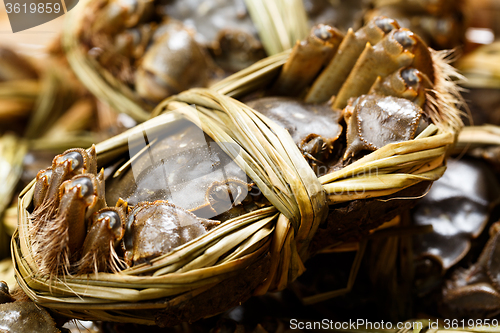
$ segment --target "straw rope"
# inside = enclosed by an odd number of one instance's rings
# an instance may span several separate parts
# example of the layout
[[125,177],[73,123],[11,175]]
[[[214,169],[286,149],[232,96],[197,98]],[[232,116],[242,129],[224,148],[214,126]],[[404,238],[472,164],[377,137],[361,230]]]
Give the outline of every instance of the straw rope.
[[[152,323],[153,319],[143,315],[139,318],[134,317],[132,308],[159,309],[154,300],[168,297],[170,302],[193,291],[201,292],[230,277],[257,260],[270,251],[271,259],[269,275],[257,289],[256,294],[282,289],[304,271],[303,261],[307,256],[307,246],[321,221],[325,218],[328,204],[388,195],[422,181],[434,181],[444,173],[443,158],[448,145],[453,143],[454,134],[441,132],[432,124],[414,140],[387,145],[339,171],[317,178],[307,164],[288,133],[260,114],[238,101],[209,89],[193,89],[165,101],[158,106],[156,112],[166,112],[119,137],[97,145],[98,156],[127,144],[126,137],[145,128],[158,130],[167,124],[174,126],[180,117],[174,110],[181,110],[181,115],[189,119],[199,119],[203,130],[217,142],[229,142],[237,144],[242,148],[239,155],[233,150],[225,150],[258,185],[273,206],[261,209],[226,222],[208,233],[147,264],[138,265],[117,274],[103,273],[86,276],[70,276],[49,285],[47,278],[37,274],[37,267],[30,248],[28,234],[30,223],[28,210],[34,189],[32,185],[21,195],[19,207],[20,226],[13,239],[12,248],[19,284],[35,302],[54,309],[58,312],[76,317]],[[112,311],[123,307],[124,312],[119,315]],[[230,145],[220,145],[224,149]]]
[[[34,192],[34,181],[21,193],[18,207],[19,227],[13,238],[11,246],[18,283],[31,299],[62,314],[77,318],[154,324],[157,311],[173,308],[192,300],[229,279],[238,279],[251,266],[263,261],[267,254],[270,261],[266,275],[253,290],[253,294],[262,294],[270,290],[281,290],[304,271],[303,261],[308,257],[308,246],[320,223],[326,218],[328,206],[349,201],[388,196],[423,181],[435,181],[445,172],[444,159],[449,146],[454,143],[456,111],[451,104],[444,108],[449,117],[439,117],[439,107],[431,124],[413,140],[387,145],[342,169],[318,178],[309,166],[287,131],[269,119],[230,96],[241,96],[265,86],[274,79],[291,52],[286,51],[266,59],[218,83],[210,89],[192,89],[167,99],[158,105],[152,114],[154,118],[122,134],[96,145],[97,157],[100,164],[111,161],[128,149],[128,138],[138,133],[160,131],[175,125],[183,117],[194,122],[222,148],[257,185],[272,205],[227,221],[203,235],[149,262],[129,268],[118,273],[100,273],[83,276],[68,276],[51,282],[40,273],[30,245],[29,232],[31,225],[29,210]],[[439,97],[437,104],[446,103],[455,99]],[[451,119],[452,125],[444,123]],[[233,144],[241,148],[235,150]]]

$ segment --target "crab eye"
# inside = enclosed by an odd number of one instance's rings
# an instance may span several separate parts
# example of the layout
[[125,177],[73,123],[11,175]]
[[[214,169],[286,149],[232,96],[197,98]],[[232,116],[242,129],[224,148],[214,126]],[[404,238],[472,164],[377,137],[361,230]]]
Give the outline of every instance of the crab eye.
[[401,76],[405,82],[408,86],[417,86],[420,81],[420,79],[418,75],[419,71],[417,69],[413,68],[408,68],[401,71]]
[[70,182],[66,188],[68,190],[76,187],[80,187],[80,190],[82,197],[87,197],[94,193],[94,190],[92,182],[88,177],[82,177],[80,178],[74,179],[70,181]]
[[375,25],[379,28],[385,33],[388,33],[394,29],[398,28],[395,20],[388,18],[380,18],[375,21]]
[[69,160],[71,163],[71,170],[74,171],[79,169],[83,167],[83,156],[78,152],[74,151],[65,154],[58,159],[58,162],[63,162]]
[[399,31],[394,33],[394,37],[398,43],[399,42],[404,48],[407,48],[414,45],[415,44],[415,40],[412,37],[413,33],[411,31],[403,30],[404,31]]

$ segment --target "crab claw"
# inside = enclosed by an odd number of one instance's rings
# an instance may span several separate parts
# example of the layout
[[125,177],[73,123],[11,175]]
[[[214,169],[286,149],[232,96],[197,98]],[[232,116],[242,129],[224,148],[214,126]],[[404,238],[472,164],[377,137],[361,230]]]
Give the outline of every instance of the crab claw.
[[450,280],[446,281],[445,287],[443,290],[443,311],[448,311],[457,316],[484,318],[489,318],[500,314],[500,286],[499,282],[500,274],[500,262],[497,257],[500,253],[500,232],[498,232],[499,223],[497,222],[490,228],[490,233],[493,233],[476,263],[472,265],[469,269],[457,269]]
[[104,187],[102,171],[99,176],[92,174],[83,174],[75,176],[73,178],[62,183],[59,189],[58,201],[57,212],[53,218],[43,220],[40,224],[40,228],[37,234],[32,234],[33,249],[39,258],[40,270],[51,275],[58,273],[62,267],[65,272],[68,272],[72,262],[76,259],[83,244],[87,233],[87,223],[88,217],[106,204],[103,199]]
[[369,92],[370,88],[376,80],[378,76],[384,77],[403,67],[411,66],[426,74],[430,81],[434,83],[434,71],[430,52],[424,42],[416,35],[407,29],[401,28],[402,29],[393,30],[388,34],[379,42],[373,46],[368,43],[356,63],[346,80],[339,91],[333,103],[333,108],[343,108],[348,104],[348,100],[352,97],[356,97]]
[[68,245],[71,253],[75,253],[83,244],[86,235],[87,227],[87,218],[104,205],[98,194],[103,186],[101,182],[98,181],[97,177],[91,174],[84,174],[75,177],[63,183],[60,190],[60,201],[59,210],[56,219],[66,221],[68,228],[70,241]]
[[488,318],[496,316],[500,313],[500,294],[489,283],[483,282],[472,285],[462,286],[445,294],[444,300],[455,316],[461,316],[467,313],[466,317]]
[[[88,151],[78,148],[68,150],[54,158],[51,167],[45,170],[40,171],[37,175],[34,196],[35,212],[39,207],[50,204],[54,206],[58,205],[58,196],[59,188],[63,182],[79,174],[88,173],[97,174],[95,145]],[[53,199],[57,202],[52,203]]]
[[412,67],[408,67],[404,68],[400,68],[396,71],[383,79],[379,76],[371,88],[369,94],[376,94],[386,96],[391,96],[408,99],[421,107],[424,106],[426,99],[426,90],[432,87],[432,84],[426,75],[417,69]]
[[123,207],[108,207],[101,210],[93,215],[92,224],[86,237],[83,246],[81,258],[76,264],[76,270],[78,274],[83,274],[92,272],[96,273],[99,271],[119,271],[121,266],[121,262],[116,253],[115,249],[122,239],[125,231],[125,213]]

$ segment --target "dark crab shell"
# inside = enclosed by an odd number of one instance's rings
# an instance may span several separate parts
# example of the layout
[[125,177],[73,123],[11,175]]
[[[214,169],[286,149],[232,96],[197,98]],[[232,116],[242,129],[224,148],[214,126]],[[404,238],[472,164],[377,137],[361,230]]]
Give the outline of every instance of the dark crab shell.
[[159,255],[167,253],[180,246],[191,241],[206,233],[211,227],[220,224],[216,221],[209,221],[198,218],[197,216],[166,201],[157,201],[153,202],[144,202],[137,205],[128,216],[125,232],[125,262],[130,266],[144,262]]
[[[238,181],[244,184],[250,183],[249,178],[229,156],[222,151],[221,147],[205,134],[194,124],[185,120],[177,121],[174,130],[160,133],[148,133],[147,142],[152,142],[146,153],[141,154],[121,176],[111,179],[107,183],[106,200],[109,206],[115,205],[120,198],[133,206],[141,202],[152,202],[158,200],[166,200],[187,210],[204,210],[203,217],[210,218],[216,215],[216,211],[204,209],[209,203],[208,193],[213,185],[231,179]],[[248,190],[245,186],[240,196],[246,197]],[[145,141],[140,147],[146,147]],[[132,155],[138,150],[131,150]],[[141,136],[138,140],[144,140]],[[132,138],[132,142],[137,138]]]

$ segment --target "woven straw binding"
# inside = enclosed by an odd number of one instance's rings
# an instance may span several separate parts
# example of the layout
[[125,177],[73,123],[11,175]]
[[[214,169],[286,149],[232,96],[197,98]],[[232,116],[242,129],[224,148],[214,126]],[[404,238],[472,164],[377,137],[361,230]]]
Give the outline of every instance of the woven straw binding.
[[[447,123],[432,124],[415,139],[405,142],[390,144],[366,156],[341,170],[316,178],[287,132],[244,104],[224,94],[236,96],[253,90],[269,81],[287,58],[287,52],[265,60],[217,85],[214,89],[194,89],[168,99],[161,103],[153,113],[162,115],[138,127],[96,146],[99,161],[109,160],[127,150],[127,138],[135,132],[141,132],[146,127],[153,130],[156,126],[174,125],[180,115],[170,110],[181,110],[183,116],[189,119],[200,119],[203,130],[217,142],[230,142],[240,145],[242,153],[237,155],[222,144],[225,150],[260,188],[273,205],[225,222],[208,233],[146,264],[138,265],[115,274],[103,273],[86,276],[68,276],[49,283],[47,277],[39,275],[28,238],[30,222],[28,209],[31,203],[34,187],[32,183],[21,193],[19,203],[19,227],[11,244],[18,281],[23,290],[37,303],[67,316],[84,319],[132,322],[144,324],[167,323],[160,319],[172,312],[181,320],[195,320],[189,306],[195,307],[205,297],[211,297],[213,302],[225,302],[229,305],[236,304],[250,295],[282,289],[304,271],[303,260],[307,259],[307,247],[320,222],[324,220],[329,204],[389,195],[423,181],[435,181],[445,172],[444,160],[448,147],[454,142],[455,134]],[[245,275],[261,278],[246,285],[247,293],[235,294],[233,299],[222,299],[224,287],[243,279]],[[366,171],[377,167],[377,176]],[[446,111],[453,110],[453,105],[448,105]],[[270,252],[270,264],[262,264],[269,259]]]

